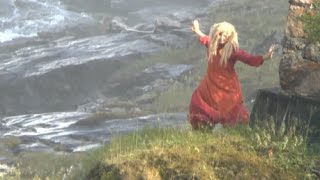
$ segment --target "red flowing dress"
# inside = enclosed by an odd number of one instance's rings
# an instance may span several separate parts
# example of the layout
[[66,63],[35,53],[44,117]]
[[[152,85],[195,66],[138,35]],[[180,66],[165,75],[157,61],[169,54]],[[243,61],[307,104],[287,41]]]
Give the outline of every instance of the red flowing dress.
[[[248,113],[244,105],[240,83],[236,72],[234,66],[238,60],[251,66],[255,66],[257,67],[263,64],[263,57],[249,54],[240,48],[232,53],[226,64],[222,65],[220,63],[220,57],[219,55],[213,59],[208,61],[206,74],[192,95],[189,110],[189,120],[193,128],[196,129],[208,124],[211,126],[217,123],[233,125],[237,123],[247,123],[249,118]],[[200,42],[204,45],[208,47],[208,43],[209,39],[208,36],[200,37]]]

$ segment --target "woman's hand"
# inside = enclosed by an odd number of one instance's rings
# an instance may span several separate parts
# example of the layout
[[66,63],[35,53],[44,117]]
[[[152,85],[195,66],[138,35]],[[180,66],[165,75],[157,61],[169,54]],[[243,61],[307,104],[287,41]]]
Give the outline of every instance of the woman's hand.
[[206,36],[200,29],[199,21],[198,20],[194,20],[192,23],[192,25],[191,30],[195,33],[200,37]]
[[272,58],[274,50],[276,46],[275,44],[272,44],[269,49],[268,51],[263,57],[264,60],[267,60]]
[[194,20],[192,24],[192,26],[191,30],[196,33],[196,32],[200,31],[200,26],[198,20]]

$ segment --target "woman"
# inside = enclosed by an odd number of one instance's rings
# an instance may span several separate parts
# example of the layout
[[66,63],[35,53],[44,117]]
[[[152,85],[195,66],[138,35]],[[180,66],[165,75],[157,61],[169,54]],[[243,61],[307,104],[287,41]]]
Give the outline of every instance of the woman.
[[271,46],[266,54],[262,56],[255,56],[250,54],[239,48],[237,32],[232,24],[225,22],[214,24],[211,28],[209,36],[205,35],[200,29],[199,23],[196,19],[193,23],[192,31],[197,34],[200,39],[200,42],[207,47],[207,54],[208,60],[207,71],[203,79],[192,95],[189,112],[189,120],[193,128],[197,129],[206,125],[213,126],[218,123],[225,125],[233,125],[237,123],[247,123],[249,116],[247,111],[243,103],[243,99],[240,84],[234,66],[237,61],[240,61],[249,65],[258,67],[263,64],[264,61],[272,58],[274,45]]

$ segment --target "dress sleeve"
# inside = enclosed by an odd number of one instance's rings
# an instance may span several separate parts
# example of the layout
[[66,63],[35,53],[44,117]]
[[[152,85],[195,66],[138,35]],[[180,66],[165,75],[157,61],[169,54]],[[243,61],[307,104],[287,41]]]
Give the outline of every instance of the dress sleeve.
[[253,66],[257,67],[263,64],[264,60],[263,61],[263,56],[259,55],[252,55],[248,53],[241,49],[240,49],[236,51],[235,51],[233,55],[233,58],[235,58],[235,60],[240,60],[242,62],[251,66]]
[[200,42],[207,47],[208,47],[209,39],[209,37],[207,36],[203,36],[199,38]]

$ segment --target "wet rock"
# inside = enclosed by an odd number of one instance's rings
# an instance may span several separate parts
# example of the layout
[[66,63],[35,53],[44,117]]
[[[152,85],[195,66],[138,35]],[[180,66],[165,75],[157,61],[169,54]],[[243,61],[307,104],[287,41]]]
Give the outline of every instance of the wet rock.
[[105,16],[102,21],[103,26],[105,26],[106,31],[115,33],[124,32],[132,32],[140,34],[147,34],[143,38],[149,41],[154,42],[163,46],[182,47],[186,46],[185,42],[187,41],[184,38],[191,32],[180,29],[183,27],[179,21],[171,19],[167,17],[157,17],[154,23],[149,24],[145,23],[141,23],[136,25],[132,27],[128,26],[126,21],[129,19],[117,16],[112,18],[108,16]]
[[140,116],[144,113],[143,112],[142,109],[138,107],[133,107],[135,108],[131,108],[129,112],[129,113],[133,115],[133,117]]
[[152,23],[152,25],[148,25],[143,23],[138,24],[132,27],[128,26],[127,24],[128,18],[124,17],[117,16],[113,17],[107,15],[103,17],[103,18],[101,21],[102,24],[105,28],[106,32],[118,33],[123,32],[133,32],[145,34],[150,34],[155,32],[155,27]]
[[113,29],[112,24],[112,16],[108,15],[104,15],[101,21],[100,22],[105,30],[107,32],[111,32],[113,30],[112,27]]
[[78,12],[94,12],[92,13],[99,11],[103,12],[110,8],[110,5],[109,0],[93,0],[89,2],[90,1],[84,0],[76,0],[78,1],[70,0],[61,0],[61,1],[67,8],[67,9]]
[[123,2],[124,4],[126,0],[110,0],[110,7],[113,8],[121,8],[123,4]]
[[150,32],[154,33],[155,31],[155,26],[154,24],[140,23],[138,24],[134,26],[133,25],[133,29],[135,29],[142,32],[148,32],[152,33]]
[[192,66],[183,64],[175,65],[166,64],[162,63],[158,63],[158,64],[148,67],[132,76],[127,79],[116,79],[108,84],[110,84],[106,89],[108,90],[101,97],[97,97],[92,99],[88,98],[86,103],[77,107],[78,111],[90,112],[99,113],[104,113],[108,119],[113,118],[127,117],[145,114],[144,108],[140,108],[145,105],[152,103],[155,98],[160,94],[165,91],[174,83],[180,83],[176,81],[182,78],[180,77],[192,68]]
[[124,81],[119,82],[118,79],[116,84],[109,88],[110,90],[106,93],[120,96],[133,97],[141,96],[142,94],[153,91],[154,92],[161,92],[167,89],[172,82],[171,79],[178,79],[185,72],[192,68],[192,66],[183,64],[173,65],[162,63],[157,63],[157,64],[146,68],[141,72]]
[[[162,0],[163,4],[159,5],[155,5],[155,3],[151,3],[149,6],[147,2],[142,5],[146,6],[143,8],[139,8],[135,11],[129,13],[136,17],[137,17],[149,23],[154,23],[157,18],[162,17],[167,17],[173,22],[172,20],[180,22],[183,26],[182,27],[186,28],[186,27],[190,29],[190,25],[191,21],[200,15],[203,16],[207,11],[207,7],[209,6],[210,2],[205,1],[201,1],[189,0],[185,1],[179,0],[171,1],[167,0],[170,1],[166,3]],[[170,7],[167,6],[170,4]]]
[[135,103],[136,102],[140,104],[147,104],[152,103],[154,99],[158,96],[155,92],[149,92],[151,93],[147,93],[140,96],[135,99]]
[[172,29],[178,29],[182,27],[181,23],[179,21],[171,19],[168,17],[158,17],[157,19],[156,17],[155,23],[156,27],[156,31],[164,31]]
[[166,33],[162,34],[153,34],[146,36],[142,37],[146,40],[165,47],[177,48],[186,47],[186,46],[188,42],[183,37],[175,35],[176,34],[169,34]]
[[168,64],[164,63],[157,63],[157,64],[151,67],[146,68],[143,72],[149,74],[155,74],[155,72],[158,76],[159,77],[172,78],[176,78],[180,75],[186,71],[190,70],[192,66],[190,65],[183,64],[173,65]]
[[[12,57],[3,60],[0,67],[4,75],[1,79],[0,88],[2,93],[0,109],[3,113],[12,115],[21,113],[32,112],[62,111],[74,109],[79,105],[85,103],[86,99],[99,96],[105,91],[107,78],[119,68],[130,64],[130,59],[133,57],[137,58],[144,54],[150,53],[159,50],[160,46],[142,39],[136,39],[127,35],[118,34],[111,36],[107,36],[76,40],[64,39],[58,40],[47,46],[43,45],[39,46],[24,48],[16,51]],[[125,44],[121,39],[126,37],[133,38],[133,40],[127,39]]]

